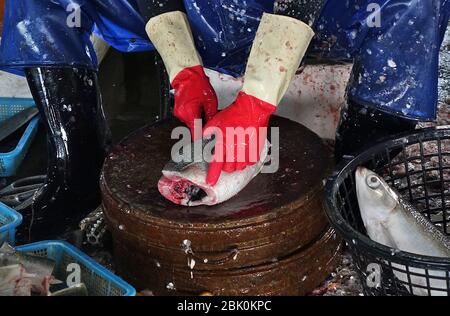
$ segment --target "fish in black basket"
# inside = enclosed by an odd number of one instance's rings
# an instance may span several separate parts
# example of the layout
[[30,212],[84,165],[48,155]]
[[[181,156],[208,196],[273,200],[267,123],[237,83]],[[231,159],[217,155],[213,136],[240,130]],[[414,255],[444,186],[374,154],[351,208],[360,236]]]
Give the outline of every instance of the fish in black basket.
[[[362,219],[369,237],[374,241],[389,247],[393,249],[426,256],[450,258],[450,239],[446,236],[397,192],[386,183],[384,179],[375,173],[363,167],[359,167],[355,173],[356,189],[358,201]],[[411,274],[411,284],[420,286],[412,288],[414,295],[447,295],[446,271],[428,270],[431,288],[443,290],[432,290],[428,294],[425,270],[409,266],[409,272],[420,274],[416,276]],[[408,285],[407,273],[394,270],[395,276],[401,281]],[[405,266],[393,263],[393,267],[406,272]],[[436,278],[445,278],[441,280]]]

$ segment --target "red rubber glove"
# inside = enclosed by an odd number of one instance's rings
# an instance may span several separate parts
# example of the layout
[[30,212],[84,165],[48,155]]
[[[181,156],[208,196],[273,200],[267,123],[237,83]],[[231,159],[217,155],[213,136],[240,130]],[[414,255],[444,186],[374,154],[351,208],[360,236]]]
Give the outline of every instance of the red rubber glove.
[[[259,161],[261,152],[265,144],[267,133],[267,128],[270,116],[277,110],[275,106],[243,92],[240,92],[235,102],[231,105],[216,115],[204,128],[203,137],[207,137],[213,134],[216,135],[215,153],[210,164],[206,181],[211,185],[215,185],[218,181],[222,171],[228,172],[232,172],[245,169],[247,166],[252,165]],[[246,129],[253,126],[253,132],[239,138],[231,134],[227,135],[227,127]],[[249,151],[254,149],[257,150],[256,154]],[[218,130],[223,137],[218,137]],[[242,153],[245,153],[245,157],[242,157]],[[241,152],[240,157],[237,156]]]
[[[193,67],[186,68],[179,72],[173,80],[171,84],[175,91],[175,96],[174,115],[190,128],[192,137],[194,140],[194,119],[202,119],[202,113],[204,113],[206,120],[209,121],[217,113],[218,101],[216,94],[210,83],[209,79],[206,75],[202,66],[198,65]],[[202,137],[199,134],[197,138]]]

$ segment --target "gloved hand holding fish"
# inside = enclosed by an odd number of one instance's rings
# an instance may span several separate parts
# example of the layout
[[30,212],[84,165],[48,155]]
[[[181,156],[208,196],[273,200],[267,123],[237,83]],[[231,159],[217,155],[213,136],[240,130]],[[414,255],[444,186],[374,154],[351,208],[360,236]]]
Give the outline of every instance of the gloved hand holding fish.
[[[385,180],[375,173],[363,167],[359,167],[355,174],[357,196],[362,219],[369,237],[374,241],[389,247],[397,251],[403,251],[426,256],[450,258],[450,239],[446,236],[424,216],[418,211],[397,192],[387,184]],[[414,295],[428,295],[427,287],[426,272],[422,269],[410,267],[408,271],[419,274],[410,276],[411,284],[419,286],[412,288]],[[431,291],[431,295],[447,295],[447,283],[445,279],[441,280],[432,277],[445,278],[446,271],[429,271],[430,287],[437,289],[442,289],[442,291]],[[394,269],[395,276],[402,282],[409,282],[406,274]],[[392,262],[392,266],[402,271],[406,271],[406,267]]]
[[[215,150],[213,159],[209,165],[203,161],[184,164],[169,163],[163,170],[163,176],[159,182],[158,187],[161,194],[172,202],[186,206],[207,205],[214,205],[225,201],[237,194],[260,172],[267,155],[268,146],[266,141],[267,129],[270,117],[275,111],[300,65],[307,48],[314,34],[313,30],[306,24],[294,18],[269,14],[263,14],[249,58],[245,75],[245,83],[235,102],[224,110],[213,117],[207,117],[209,121],[204,129],[203,137],[215,136]],[[184,67],[174,67],[174,57],[171,49],[167,47],[167,40],[160,31],[165,29],[160,26],[156,28],[153,21],[146,27],[150,37],[161,53],[167,68],[179,70]],[[183,56],[192,56],[188,65],[199,63],[191,46]],[[175,109],[175,115],[180,116],[180,104]],[[233,132],[232,137],[227,133],[231,128]],[[163,19],[158,24],[169,23]],[[187,123],[188,127],[192,129],[191,123]]]
[[[186,15],[182,12],[176,11],[153,17],[146,26],[146,30],[149,37],[157,49],[164,61],[175,96],[174,115],[182,121],[191,131],[192,137],[194,140],[194,123],[196,119],[201,119],[203,114],[208,121],[217,113],[218,102],[217,97],[204,71],[201,58],[196,50],[192,33]],[[174,49],[176,44],[178,49]]]
[[52,260],[46,258],[19,252],[5,242],[0,248],[0,296],[30,296],[34,295],[43,296],[87,296],[87,290],[85,284],[78,284],[74,286],[66,286],[64,282],[56,280],[53,275],[56,263]]

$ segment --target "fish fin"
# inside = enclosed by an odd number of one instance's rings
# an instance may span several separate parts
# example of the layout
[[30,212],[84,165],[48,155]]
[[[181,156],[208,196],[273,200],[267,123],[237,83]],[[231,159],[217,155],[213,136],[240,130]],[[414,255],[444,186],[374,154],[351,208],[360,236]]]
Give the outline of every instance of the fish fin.
[[59,285],[65,283],[62,281],[57,279],[54,279],[50,280],[49,284],[52,285]]

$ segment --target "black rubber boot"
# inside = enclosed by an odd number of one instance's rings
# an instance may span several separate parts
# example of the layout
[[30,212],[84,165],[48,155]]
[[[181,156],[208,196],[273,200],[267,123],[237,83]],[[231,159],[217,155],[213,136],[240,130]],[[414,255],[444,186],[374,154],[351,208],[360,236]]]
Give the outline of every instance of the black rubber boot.
[[336,162],[340,162],[344,156],[352,156],[360,151],[364,148],[384,138],[400,133],[414,130],[417,124],[417,121],[407,119],[375,109],[377,108],[360,105],[348,99],[347,106],[341,111],[341,117],[336,134],[335,153]]
[[28,230],[30,239],[35,240],[54,237],[71,229],[86,215],[99,205],[100,201],[99,186],[99,178],[102,165],[109,145],[110,135],[102,108],[96,71],[79,68],[63,68],[41,67],[26,69],[26,75],[33,96],[46,127],[48,138],[48,167],[46,183],[34,196],[32,205],[28,213],[24,214],[24,228]]

